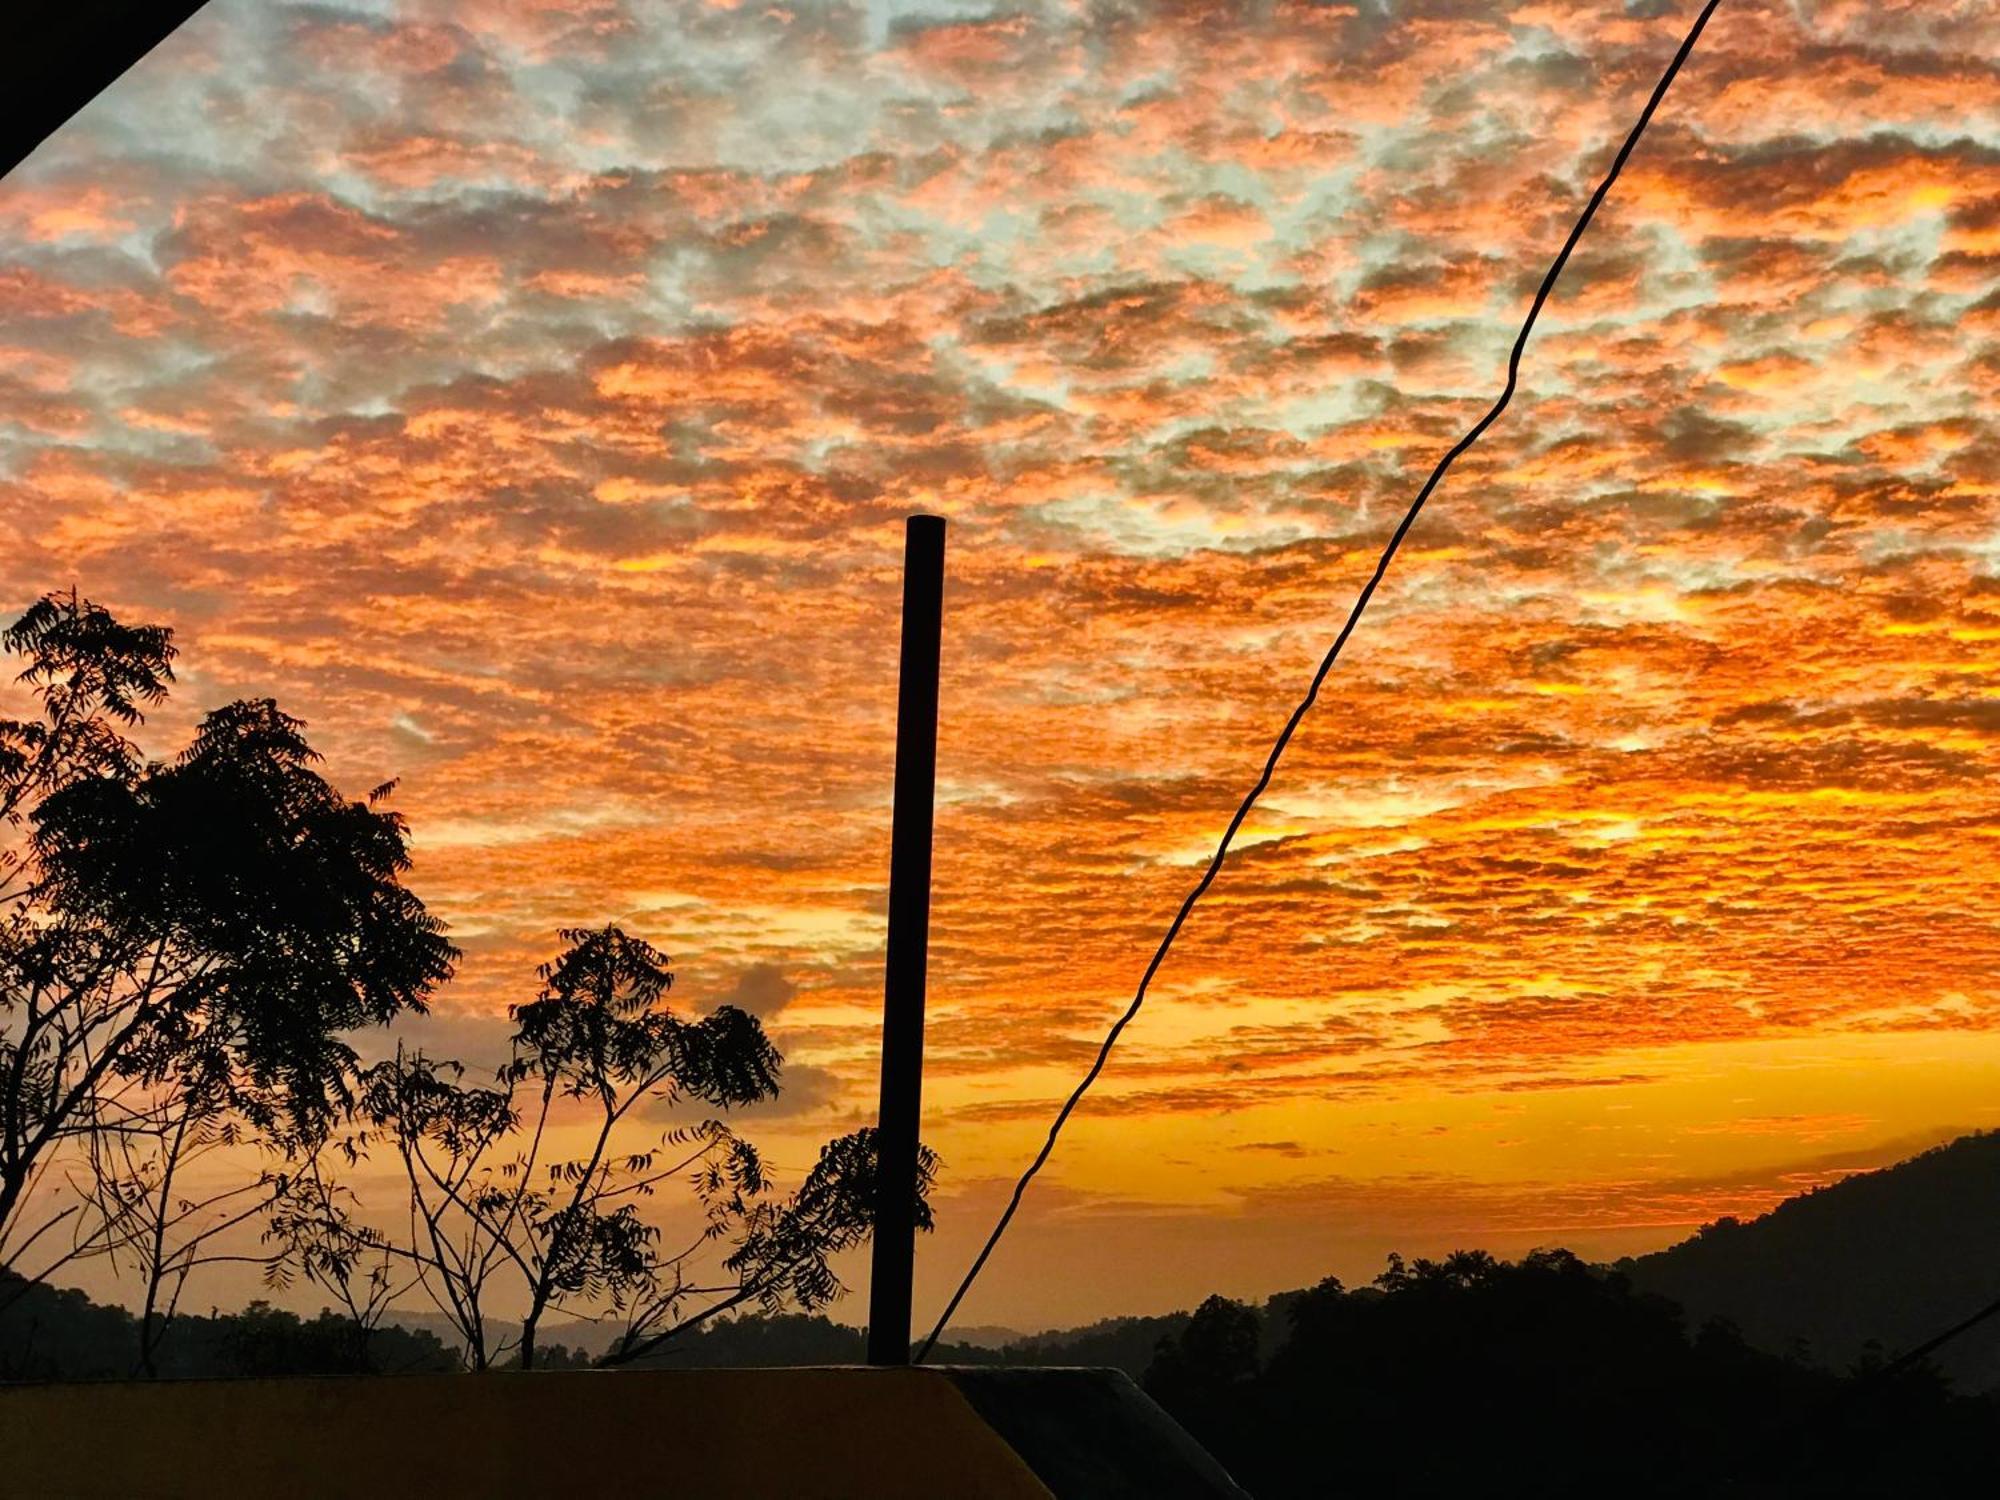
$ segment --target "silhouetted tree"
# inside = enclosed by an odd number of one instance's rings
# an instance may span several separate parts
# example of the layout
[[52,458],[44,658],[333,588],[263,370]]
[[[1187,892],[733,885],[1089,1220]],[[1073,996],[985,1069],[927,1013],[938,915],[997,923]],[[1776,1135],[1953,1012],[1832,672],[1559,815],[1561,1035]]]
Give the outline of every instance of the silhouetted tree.
[[[388,789],[348,802],[318,774],[300,723],[266,700],[237,701],[209,713],[177,760],[148,763],[125,734],[167,693],[174,650],[166,627],[126,625],[74,592],[42,598],[0,637],[0,645],[27,660],[19,678],[36,698],[37,716],[0,722],[0,1163],[0,1266],[22,1271],[38,1243],[49,1257],[35,1275],[78,1255],[95,1253],[176,1215],[172,1159],[228,1130],[289,1162],[320,1144],[353,1100],[357,1057],[343,1033],[418,1010],[457,956],[438,922],[400,881],[408,863],[402,819],[378,806]],[[55,1165],[111,1171],[58,1205],[38,1191]]]
[[1218,1294],[1203,1301],[1180,1331],[1161,1338],[1142,1382],[1147,1391],[1180,1418],[1189,1431],[1206,1444],[1223,1451],[1231,1447],[1247,1421],[1241,1405],[1260,1368],[1261,1319],[1256,1309]]
[[[711,1217],[710,1237],[734,1236],[734,1247],[721,1263],[726,1276],[701,1286],[686,1278],[687,1255],[669,1259],[629,1308],[625,1333],[602,1363],[619,1364],[646,1355],[678,1335],[748,1304],[770,1315],[789,1307],[809,1312],[825,1306],[845,1290],[830,1266],[830,1257],[866,1241],[871,1230],[876,1202],[879,1164],[874,1128],[865,1128],[827,1142],[802,1185],[786,1199],[774,1201],[759,1194],[748,1195],[724,1218]],[[927,1199],[939,1165],[935,1152],[919,1143],[913,1223],[927,1233],[935,1222]],[[702,1301],[697,1311],[683,1311],[690,1300]]]
[[197,1187],[202,1160],[220,1153],[241,1152],[250,1143],[225,1098],[196,1080],[179,1089],[156,1090],[135,1106],[125,1129],[94,1134],[89,1140],[89,1168],[83,1188],[86,1233],[120,1274],[136,1281],[140,1289],[137,1371],[149,1377],[158,1373],[156,1356],[192,1275],[201,1268],[223,1263],[256,1264],[269,1274],[279,1257],[238,1248],[231,1232],[275,1210],[291,1192],[302,1163],[317,1156],[318,1146],[274,1130],[253,1133],[253,1142],[266,1159],[257,1171],[239,1170]]
[[[386,1247],[413,1266],[421,1284],[464,1341],[470,1365],[483,1370],[510,1354],[523,1369],[537,1364],[537,1328],[551,1308],[601,1309],[623,1325],[610,1362],[638,1358],[678,1332],[740,1306],[817,1308],[841,1292],[828,1258],[864,1238],[872,1219],[875,1166],[872,1131],[831,1142],[793,1195],[776,1198],[755,1148],[716,1117],[669,1127],[636,1144],[647,1116],[689,1101],[724,1110],[777,1096],[781,1061],[755,1017],[727,1005],[695,1021],[675,1013],[664,1002],[672,981],[664,956],[644,942],[609,927],[561,934],[569,947],[542,971],[539,997],[514,1009],[513,1054],[494,1087],[468,1086],[461,1065],[403,1052],[367,1072],[362,1111],[395,1148],[404,1169],[412,1228],[408,1243],[356,1225],[349,1214],[327,1215],[323,1235],[304,1234],[301,1262],[316,1280],[341,1271],[325,1245]],[[702,1212],[701,1227],[684,1243],[668,1245],[640,1205],[674,1178],[690,1186]],[[517,1338],[488,1338],[490,1292],[505,1283],[526,1307]],[[550,1160],[551,1139],[579,1113],[588,1124],[583,1155]],[[936,1160],[925,1152],[922,1185],[929,1186]],[[701,1274],[718,1251],[720,1272]]]
[[[266,1210],[265,1244],[275,1246],[267,1261],[266,1280],[276,1287],[290,1287],[295,1271],[334,1295],[365,1344],[398,1300],[420,1284],[420,1273],[398,1258],[387,1237],[358,1217],[358,1199],[350,1187],[334,1179],[326,1167],[327,1151],[323,1148],[302,1161],[285,1190]],[[337,1143],[351,1163],[358,1158],[364,1141],[349,1135]]]
[[1251,1380],[1258,1374],[1261,1319],[1254,1307],[1215,1294],[1200,1304],[1183,1330],[1161,1339],[1143,1382],[1165,1404],[1187,1406],[1215,1398],[1221,1392]]

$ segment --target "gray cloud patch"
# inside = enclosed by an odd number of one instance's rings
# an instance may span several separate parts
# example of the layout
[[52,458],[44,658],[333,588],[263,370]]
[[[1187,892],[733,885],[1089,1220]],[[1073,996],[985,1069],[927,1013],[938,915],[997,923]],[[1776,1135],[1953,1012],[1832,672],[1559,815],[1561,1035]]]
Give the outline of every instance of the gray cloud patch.
[[762,1019],[767,1019],[785,1007],[798,993],[798,985],[786,976],[782,968],[775,963],[758,962],[741,971],[731,989],[717,999],[717,1005],[732,1005]]

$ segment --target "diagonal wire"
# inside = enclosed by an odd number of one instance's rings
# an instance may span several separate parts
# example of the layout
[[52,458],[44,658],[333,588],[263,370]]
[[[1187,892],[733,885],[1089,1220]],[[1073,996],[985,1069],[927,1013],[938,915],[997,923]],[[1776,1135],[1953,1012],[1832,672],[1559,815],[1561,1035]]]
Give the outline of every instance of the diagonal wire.
[[1858,1383],[1863,1386],[1883,1384],[1920,1363],[1937,1350],[2000,1312],[2000,1300],[1996,1300],[1901,1355],[1892,1361],[1861,1377]]
[[1301,699],[1275,741],[1258,778],[1233,815],[1199,881],[1186,897],[1146,968],[1131,1003],[1108,1032],[1089,1071],[1061,1107],[1037,1156],[1016,1184],[1007,1207],[915,1358],[917,1364],[927,1358],[1014,1218],[1027,1189],[1053,1151],[1063,1127],[1104,1068],[1119,1037],[1141,1009],[1149,987],[1197,902],[1216,879],[1239,829],[1269,783],[1280,760],[1430,496],[1453,465],[1503,413],[1515,393],[1521,359],[1536,322],[1569,258],[1617,179],[1721,0],[1707,1],[1656,86],[1639,117],[1542,280],[1510,352],[1504,389],[1481,419],[1442,457],[1406,511]]

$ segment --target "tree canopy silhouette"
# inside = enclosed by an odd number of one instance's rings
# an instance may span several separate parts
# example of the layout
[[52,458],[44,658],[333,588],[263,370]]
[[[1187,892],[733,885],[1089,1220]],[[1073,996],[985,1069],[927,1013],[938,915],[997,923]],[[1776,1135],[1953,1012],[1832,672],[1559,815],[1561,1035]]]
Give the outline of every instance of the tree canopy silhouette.
[[[178,1209],[170,1162],[195,1144],[220,1138],[256,1143],[273,1164],[265,1186],[281,1187],[296,1164],[318,1150],[355,1100],[359,1059],[344,1034],[419,1011],[457,959],[441,924],[401,881],[409,862],[402,819],[380,805],[390,788],[349,801],[321,776],[301,723],[264,698],[234,702],[210,712],[178,758],[151,762],[127,736],[169,692],[175,648],[166,626],[127,624],[74,592],[44,596],[1,635],[0,646],[20,657],[36,713],[0,722],[0,1263],[31,1279],[76,1256],[148,1240],[154,1279],[184,1277],[213,1221]],[[56,1162],[84,1162],[88,1186],[60,1201],[42,1188]]]
[[[755,1147],[719,1115],[779,1095],[782,1063],[756,1016],[725,1004],[696,1020],[670,1009],[668,959],[648,943],[613,927],[562,932],[566,949],[541,969],[537,998],[513,1007],[512,1055],[492,1086],[467,1084],[463,1065],[404,1051],[366,1071],[359,1108],[374,1132],[357,1149],[389,1142],[403,1166],[411,1232],[399,1240],[330,1198],[282,1222],[306,1273],[355,1305],[347,1280],[371,1252],[405,1263],[458,1336],[474,1369],[539,1363],[538,1329],[550,1310],[606,1311],[621,1329],[606,1362],[640,1358],[674,1335],[741,1307],[818,1309],[843,1291],[829,1258],[863,1240],[872,1227],[876,1173],[874,1132],[866,1129],[829,1142],[794,1193],[778,1196]],[[679,1180],[700,1209],[697,1227],[675,1243],[640,1209],[664,1185]],[[519,1325],[495,1337],[494,1293],[525,1310]],[[937,1163],[927,1150],[921,1157],[917,1220],[928,1229],[927,1191]],[[583,1153],[559,1155],[554,1142],[582,1124]],[[662,1127],[658,1117],[685,1107],[720,1112]]]

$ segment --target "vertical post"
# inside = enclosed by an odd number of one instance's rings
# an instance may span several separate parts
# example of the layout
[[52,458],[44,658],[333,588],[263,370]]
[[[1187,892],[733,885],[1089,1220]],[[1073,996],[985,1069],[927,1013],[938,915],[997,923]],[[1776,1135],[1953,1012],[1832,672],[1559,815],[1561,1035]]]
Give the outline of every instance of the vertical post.
[[918,514],[907,518],[880,1093],[878,1194],[873,1235],[867,1357],[870,1365],[904,1365],[909,1362],[917,1171],[932,848],[945,520]]

